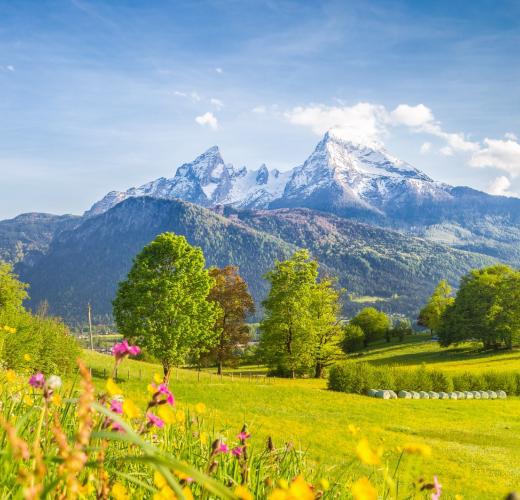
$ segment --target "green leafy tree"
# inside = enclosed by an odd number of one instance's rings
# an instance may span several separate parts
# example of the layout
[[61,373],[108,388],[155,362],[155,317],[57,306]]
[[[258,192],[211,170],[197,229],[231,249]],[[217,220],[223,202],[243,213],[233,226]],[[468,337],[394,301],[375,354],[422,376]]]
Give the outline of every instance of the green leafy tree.
[[392,326],[390,330],[391,336],[396,337],[401,343],[407,335],[411,335],[413,332],[412,328],[411,323],[408,319],[402,318],[396,320]]
[[23,302],[28,296],[27,291],[28,285],[20,281],[13,271],[12,266],[4,262],[0,261],[0,317],[18,313],[23,310]]
[[462,278],[459,289],[453,303],[446,309],[439,327],[439,343],[444,346],[472,339],[477,339],[481,341],[486,349],[497,348],[503,345],[510,347],[519,342],[520,314],[519,288],[520,280],[519,271],[513,269],[508,266],[500,264],[477,270],[473,270]]
[[390,319],[386,314],[372,307],[368,307],[363,309],[351,320],[351,324],[359,326],[362,330],[364,334],[364,345],[366,346],[371,342],[385,338],[387,332],[390,327]]
[[163,233],[145,247],[136,257],[126,280],[120,283],[116,297],[113,303],[115,320],[119,330],[126,338],[137,340],[151,354],[161,361],[167,379],[171,368],[185,362],[189,355],[196,356],[212,347],[216,341],[213,327],[219,313],[218,305],[207,300],[214,281],[205,268],[205,260],[201,249],[189,245],[185,238],[171,233]]
[[215,335],[218,340],[216,344],[210,351],[207,357],[217,363],[218,374],[222,373],[223,364],[236,358],[239,346],[247,344],[251,338],[250,328],[245,322],[247,315],[252,314],[255,310],[254,302],[248,290],[247,284],[239,274],[237,266],[227,266],[223,268],[213,268],[208,272],[214,280],[214,284],[209,294],[208,299],[217,303],[220,308],[221,312],[214,326]]
[[343,326],[343,333],[344,337],[342,343],[342,347],[343,351],[347,354],[361,350],[364,346],[364,331],[357,325],[348,323]]
[[265,278],[271,286],[268,296],[263,303],[265,314],[260,326],[260,352],[267,365],[273,370],[283,374],[291,374],[293,378],[298,373],[309,371],[313,364],[313,353],[312,342],[308,338],[309,331],[312,290],[315,286],[318,275],[318,265],[316,261],[311,259],[307,250],[299,250],[291,258],[285,261],[277,261],[273,269],[266,273]]
[[340,299],[341,291],[334,288],[334,284],[332,280],[328,279],[324,279],[310,288],[310,319],[309,324],[310,330],[308,335],[309,341],[313,343],[314,374],[315,378],[321,378],[325,369],[342,357],[343,353],[340,345],[342,338],[342,331],[339,321],[339,315],[341,310]]
[[427,303],[419,313],[418,324],[428,328],[432,334],[438,330],[441,323],[441,319],[447,307],[453,303],[454,299],[451,295],[452,289],[446,280],[441,280],[434,291]]

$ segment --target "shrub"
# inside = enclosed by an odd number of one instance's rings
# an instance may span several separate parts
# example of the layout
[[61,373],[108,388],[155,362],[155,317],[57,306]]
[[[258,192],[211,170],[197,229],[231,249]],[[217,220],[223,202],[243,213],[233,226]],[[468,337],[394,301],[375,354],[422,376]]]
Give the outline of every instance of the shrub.
[[360,363],[348,362],[333,366],[330,371],[328,385],[329,389],[336,391],[363,394],[369,389],[374,387],[378,381],[375,376],[375,368],[366,363]]
[[437,370],[433,370],[430,372],[430,376],[432,384],[432,390],[436,392],[452,392],[454,389],[454,383],[452,379],[449,375],[444,372]]

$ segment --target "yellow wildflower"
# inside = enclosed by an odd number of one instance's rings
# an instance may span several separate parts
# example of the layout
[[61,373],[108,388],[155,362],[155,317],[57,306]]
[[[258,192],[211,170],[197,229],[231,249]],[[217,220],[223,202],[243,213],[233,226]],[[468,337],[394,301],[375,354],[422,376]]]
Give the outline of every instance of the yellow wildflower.
[[14,382],[16,380],[16,376],[15,372],[11,369],[8,369],[6,372],[6,380],[10,383]]
[[353,496],[355,500],[377,500],[377,492],[370,482],[368,478],[362,477],[355,482],[352,486],[351,490]]
[[151,394],[155,394],[157,391],[155,387],[151,384],[148,384],[147,387],[147,391]]
[[300,500],[314,500],[314,494],[312,489],[302,476],[299,476],[294,479],[289,488],[290,493],[292,498]]
[[348,424],[347,428],[349,433],[354,436],[357,435],[357,434],[359,430],[356,426],[352,424]]
[[405,453],[412,454],[416,454],[424,457],[428,457],[431,456],[431,447],[427,445],[418,443],[408,443],[403,446],[403,450]]
[[186,500],[194,500],[194,498],[190,488],[188,487],[190,486],[185,486],[182,491],[183,494]]
[[286,490],[278,488],[275,488],[270,494],[268,498],[268,500],[287,500],[291,497],[290,496]]
[[141,415],[141,413],[138,407],[129,399],[125,399],[122,405],[122,407],[124,414],[128,416],[128,418],[132,419],[137,418]]
[[62,405],[62,399],[59,393],[54,393],[52,397],[52,402],[54,405],[58,407]]
[[366,438],[361,439],[356,448],[356,452],[360,460],[364,463],[368,465],[375,465],[379,464],[384,450],[380,447],[373,449]]
[[200,402],[196,404],[195,407],[196,412],[200,414],[204,414],[206,411],[206,406],[204,403]]
[[245,487],[241,485],[237,485],[234,491],[235,496],[242,500],[254,500],[254,498],[250,491]]
[[160,418],[167,424],[172,424],[176,422],[176,416],[172,409],[168,406],[167,405],[163,405],[158,408],[157,413]]
[[159,373],[155,373],[153,377],[154,381],[156,384],[160,384],[163,383],[163,375],[162,377]]
[[459,494],[456,494],[455,496],[455,500],[463,500],[463,496]]
[[116,482],[112,487],[111,492],[112,497],[116,500],[130,500],[130,497],[125,487],[120,483]]
[[289,484],[287,480],[283,479],[279,479],[278,483],[280,487],[280,488],[288,490],[287,489],[289,488]]
[[330,486],[330,482],[325,478],[320,479],[320,483],[319,481],[322,490],[325,491],[329,490]]
[[159,490],[161,491],[156,492],[153,497],[153,500],[177,500],[177,496],[170,487],[166,486]]
[[185,412],[182,410],[178,410],[176,413],[176,419],[178,423],[184,423],[185,419]]
[[23,357],[26,362],[32,361],[30,360],[32,359],[31,355],[26,353]]
[[167,482],[163,475],[160,472],[156,471],[154,473],[154,483],[159,490],[160,490],[166,486],[167,486]]
[[112,378],[109,378],[106,383],[106,389],[110,396],[121,395],[122,393],[121,389],[117,385]]
[[25,394],[23,397],[23,402],[28,406],[33,406],[33,401],[31,397],[29,395]]
[[204,445],[206,445],[208,442],[208,436],[207,432],[203,431],[204,432],[201,432],[199,436],[200,442]]

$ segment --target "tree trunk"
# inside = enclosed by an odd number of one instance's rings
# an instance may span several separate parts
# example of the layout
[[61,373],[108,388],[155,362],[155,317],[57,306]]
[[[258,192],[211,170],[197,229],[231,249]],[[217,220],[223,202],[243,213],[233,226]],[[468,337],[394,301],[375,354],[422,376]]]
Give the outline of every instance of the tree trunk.
[[170,382],[169,381],[171,373],[171,368],[168,364],[164,363],[163,364],[163,374],[164,376],[163,380],[166,385]]
[[219,359],[217,363],[217,374],[220,375],[222,374],[223,366],[223,364],[222,359]]
[[317,378],[318,379],[323,377],[323,369],[324,369],[323,365],[319,362],[317,362],[315,368],[315,378]]

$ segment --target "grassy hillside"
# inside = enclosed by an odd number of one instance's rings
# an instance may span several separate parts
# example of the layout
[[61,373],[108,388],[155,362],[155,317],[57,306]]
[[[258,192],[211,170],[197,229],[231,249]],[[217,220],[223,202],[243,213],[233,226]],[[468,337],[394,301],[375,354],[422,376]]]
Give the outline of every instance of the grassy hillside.
[[[430,477],[437,473],[443,485],[445,498],[453,498],[456,493],[464,493],[464,498],[479,499],[502,498],[520,482],[520,398],[511,398],[505,401],[401,400],[383,401],[370,398],[327,391],[325,381],[251,378],[246,375],[220,378],[207,372],[200,374],[187,370],[180,370],[173,376],[171,385],[180,404],[193,405],[201,401],[206,404],[217,429],[237,429],[245,420],[251,425],[255,446],[262,447],[267,436],[272,436],[276,443],[291,441],[305,449],[315,465],[324,469],[324,474],[348,483],[349,478],[371,473],[371,469],[360,465],[354,458],[354,451],[359,438],[348,433],[348,425],[353,424],[375,444],[382,444],[390,466],[395,466],[397,447],[409,442],[429,443],[433,451],[431,458],[425,459],[420,468],[422,476]],[[394,362],[399,353],[409,356],[410,365],[415,351],[418,364],[423,356],[438,357],[438,363],[452,370],[461,361],[454,359],[442,362],[435,344],[415,341],[404,346],[387,346],[376,349],[362,357],[379,363]],[[120,371],[120,384],[125,392],[137,401],[144,403],[146,396],[144,388],[158,366],[129,360]],[[111,357],[85,351],[84,355],[99,387],[104,384],[103,372],[108,373],[112,365]],[[490,358],[468,359],[465,365],[474,371],[490,363]],[[520,368],[520,361],[516,353],[509,358],[510,367]]]

